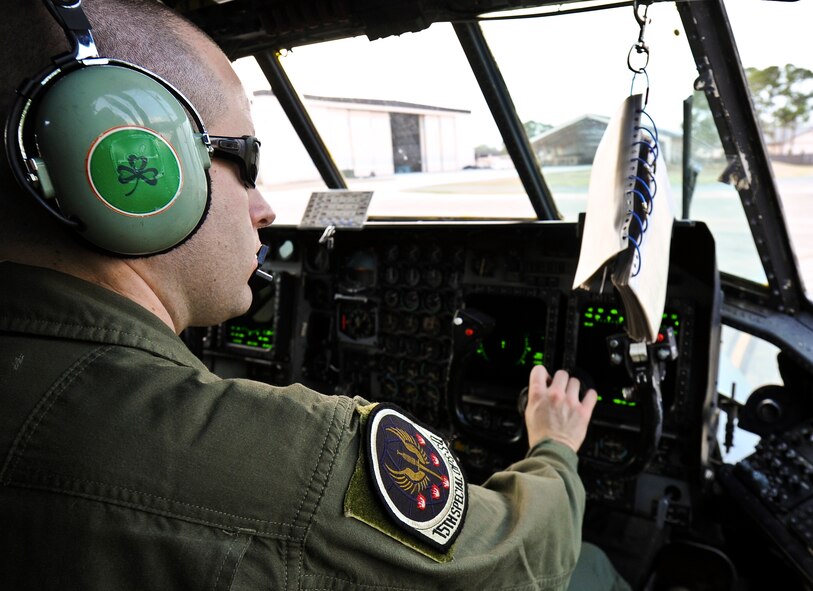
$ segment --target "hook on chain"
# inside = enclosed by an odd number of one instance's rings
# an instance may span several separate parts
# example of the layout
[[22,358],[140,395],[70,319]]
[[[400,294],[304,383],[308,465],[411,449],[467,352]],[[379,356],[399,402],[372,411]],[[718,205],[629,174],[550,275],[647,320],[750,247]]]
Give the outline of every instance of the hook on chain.
[[[627,58],[627,63],[629,70],[635,74],[641,74],[645,72],[649,62],[649,48],[644,44],[639,44],[635,43],[629,50]],[[633,50],[638,56],[643,55],[643,61],[642,65],[636,67],[633,63]]]
[[[649,6],[652,4],[653,0],[633,0],[633,7],[635,19],[639,25],[641,32],[639,36],[639,42],[642,40],[647,22],[647,14]],[[645,7],[641,15],[641,6]]]
[[[648,9],[654,0],[633,0],[633,10],[635,19],[639,26],[639,33],[637,41],[631,47],[628,53],[627,60],[628,69],[633,73],[633,85],[638,74],[644,74],[646,77],[647,85],[646,94],[648,99],[649,81],[648,75],[646,72],[650,57],[649,47],[644,40],[646,27],[648,23]],[[634,60],[633,53],[638,57]]]

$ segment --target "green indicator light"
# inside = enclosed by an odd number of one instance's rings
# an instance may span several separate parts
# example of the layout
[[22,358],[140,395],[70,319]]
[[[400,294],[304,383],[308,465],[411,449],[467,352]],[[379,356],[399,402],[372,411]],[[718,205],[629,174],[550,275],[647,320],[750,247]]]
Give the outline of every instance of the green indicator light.
[[270,328],[250,328],[246,326],[236,325],[228,326],[228,342],[231,344],[268,350],[273,349],[273,340],[276,332]]
[[619,316],[619,323],[622,323],[624,321],[624,317],[623,316]]
[[618,314],[618,310],[616,309],[611,309],[610,313],[614,315],[616,315]]
[[678,316],[677,314],[672,314],[670,319],[677,320]]
[[680,324],[680,322],[676,320],[674,323],[675,326],[679,326]]
[[587,311],[592,313],[594,309],[592,308],[594,307],[589,307],[588,306]]
[[542,360],[544,356],[544,353],[542,352],[535,352],[533,356],[534,360]]
[[599,401],[599,402],[603,400],[603,397],[601,395],[597,395],[597,401]]
[[517,360],[516,365],[524,366],[527,362],[527,358],[528,354],[532,351],[530,344],[530,340],[527,334],[524,337],[523,348],[522,353],[519,359]]
[[597,311],[599,314],[603,314],[604,313],[604,309],[602,308],[598,308]]
[[594,325],[594,323],[592,322],[586,322],[582,325],[586,327],[593,327]]
[[593,314],[591,313],[585,313],[585,315],[583,315],[587,318],[592,318],[593,316]]
[[634,402],[630,402],[629,401],[628,406],[633,407],[634,407],[638,404]]
[[507,341],[503,340],[501,342],[501,347],[502,349],[506,349],[506,342]]
[[613,399],[613,403],[619,405],[626,405],[626,402],[620,399]]

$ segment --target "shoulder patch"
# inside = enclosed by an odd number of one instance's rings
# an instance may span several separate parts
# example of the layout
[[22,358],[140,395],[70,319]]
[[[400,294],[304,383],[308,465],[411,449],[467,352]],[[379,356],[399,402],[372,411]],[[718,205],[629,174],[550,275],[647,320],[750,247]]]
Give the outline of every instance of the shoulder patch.
[[447,551],[461,530],[467,509],[468,498],[465,478],[456,458],[442,438],[393,405],[378,404],[367,419],[365,440],[369,474],[373,488],[390,517],[398,527],[411,536],[442,552]]

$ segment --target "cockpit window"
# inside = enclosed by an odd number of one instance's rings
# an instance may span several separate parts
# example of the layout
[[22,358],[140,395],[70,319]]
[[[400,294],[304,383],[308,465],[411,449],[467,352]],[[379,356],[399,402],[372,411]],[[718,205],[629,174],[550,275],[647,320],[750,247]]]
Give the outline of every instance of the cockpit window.
[[[630,92],[646,92],[647,76],[633,74],[628,65],[628,56],[640,33],[631,6],[597,11],[513,20],[499,20],[482,24],[484,33],[501,69],[546,180],[565,219],[576,220],[585,209],[592,162],[598,144],[612,116]],[[648,12],[652,22],[647,26],[645,41],[651,50],[647,70],[649,77],[649,100],[646,110],[654,119],[672,186],[672,197],[678,208],[680,192],[682,100],[691,90],[696,75],[688,46],[681,32],[680,21],[673,5],[653,5]],[[630,57],[633,67],[643,66],[643,59],[633,52]]]
[[747,74],[782,203],[787,224],[802,277],[810,295],[813,284],[813,191],[813,53],[801,49],[809,35],[808,23],[813,19],[813,7],[810,2],[768,2],[757,0],[733,0],[726,3],[733,32],[737,41],[741,59]]
[[[632,76],[627,57],[640,32],[631,7],[481,23],[484,36],[498,64],[556,207],[565,220],[576,220],[585,209],[593,155],[610,117],[630,92],[650,90],[647,110],[656,124],[669,176],[674,215],[707,222],[716,239],[719,269],[762,284],[768,283],[735,188],[718,180],[727,163],[704,96],[692,90],[698,74],[675,4],[663,2],[650,5],[645,40],[651,53],[646,76]],[[438,23],[423,31],[372,41],[362,37],[299,47],[283,53],[280,60],[350,188],[374,192],[369,212],[372,219],[531,219],[536,216],[451,24]],[[252,98],[258,135],[275,155],[264,159],[261,187],[278,213],[278,223],[297,224],[311,193],[326,188],[255,64],[238,63]],[[813,283],[813,254],[806,254],[804,234],[813,184],[813,138],[803,111],[791,127],[776,125],[777,110],[764,114],[773,126],[769,131],[774,167],[802,268]],[[791,51],[794,37],[785,30],[811,20],[798,15],[777,19],[777,27],[751,27],[760,8],[768,14],[793,10],[798,3],[753,1],[730,3],[730,14],[745,68],[763,69],[790,63],[803,67],[813,58]],[[692,132],[688,160],[683,148],[687,101],[691,101]]]
[[[499,134],[451,25],[441,22],[424,31],[372,41],[361,37],[295,48],[282,54],[281,62],[351,190],[373,190],[374,194],[369,213],[372,218],[399,219],[535,218],[535,214],[509,160],[478,161],[477,155],[499,145]],[[271,167],[265,188],[281,219],[297,224],[311,191],[325,189],[315,169],[304,171],[291,161],[305,154],[292,151]],[[278,120],[285,117],[256,67],[241,64],[253,101],[259,136],[263,131],[273,138]],[[278,112],[279,117],[263,119],[256,114],[267,107]]]
[[735,187],[719,180],[727,166],[727,160],[704,93],[699,91],[691,94],[691,142],[688,165],[694,186],[688,205],[684,204],[683,209],[689,212],[689,218],[703,221],[708,225],[715,238],[718,256],[718,263],[721,270],[766,285],[767,279],[751,234],[745,212]]

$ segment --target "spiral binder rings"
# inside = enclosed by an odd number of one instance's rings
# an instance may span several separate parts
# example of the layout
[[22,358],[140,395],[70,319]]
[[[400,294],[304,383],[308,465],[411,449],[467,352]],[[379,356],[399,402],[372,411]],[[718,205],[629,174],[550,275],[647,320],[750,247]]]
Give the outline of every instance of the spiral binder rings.
[[609,123],[596,152],[589,184],[587,209],[583,231],[580,256],[573,287],[594,291],[605,292],[611,282],[619,294],[626,312],[626,327],[630,338],[636,341],[654,342],[657,336],[665,304],[672,227],[674,220],[673,206],[666,168],[654,123],[643,108],[641,93],[628,96]]

